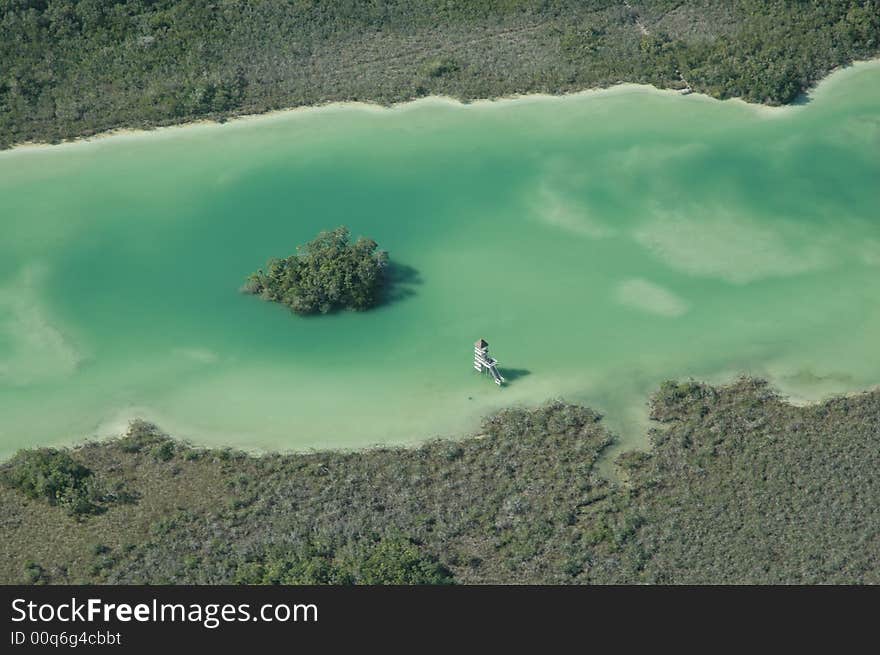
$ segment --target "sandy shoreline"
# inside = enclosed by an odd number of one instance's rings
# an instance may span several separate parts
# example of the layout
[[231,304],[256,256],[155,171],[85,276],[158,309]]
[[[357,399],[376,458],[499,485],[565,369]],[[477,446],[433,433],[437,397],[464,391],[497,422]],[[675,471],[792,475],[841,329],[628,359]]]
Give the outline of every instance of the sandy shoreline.
[[[233,116],[222,122],[206,119],[148,129],[136,128],[119,128],[89,136],[79,137],[56,144],[27,142],[18,144],[6,150],[0,150],[0,159],[14,154],[50,150],[54,151],[87,144],[94,144],[111,139],[116,140],[174,135],[180,130],[233,128],[237,126],[249,125],[257,121],[272,121],[310,113],[355,110],[375,112],[402,112],[427,106],[436,105],[467,109],[471,108],[504,107],[514,103],[563,101],[574,98],[594,97],[598,98],[631,93],[647,93],[681,97],[693,101],[733,104],[746,107],[763,116],[782,116],[802,108],[806,103],[798,103],[782,106],[773,106],[751,103],[738,98],[719,100],[703,93],[694,93],[683,96],[679,90],[658,88],[650,85],[622,82],[610,87],[585,89],[577,92],[557,95],[542,93],[535,93],[465,101],[449,96],[429,96],[387,106],[371,102],[351,101],[302,106],[259,113]],[[806,93],[806,100],[815,100],[828,92],[833,85],[851,75],[870,68],[880,67],[880,58],[855,62],[833,70]]]

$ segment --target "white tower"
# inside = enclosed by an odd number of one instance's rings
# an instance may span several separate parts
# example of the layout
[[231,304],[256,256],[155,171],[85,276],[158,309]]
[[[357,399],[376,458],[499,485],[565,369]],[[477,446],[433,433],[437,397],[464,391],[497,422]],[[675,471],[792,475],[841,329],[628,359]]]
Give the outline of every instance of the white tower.
[[489,356],[488,347],[488,342],[481,338],[474,345],[474,369],[481,373],[488,371],[497,385],[501,386],[505,380],[497,368],[497,360]]

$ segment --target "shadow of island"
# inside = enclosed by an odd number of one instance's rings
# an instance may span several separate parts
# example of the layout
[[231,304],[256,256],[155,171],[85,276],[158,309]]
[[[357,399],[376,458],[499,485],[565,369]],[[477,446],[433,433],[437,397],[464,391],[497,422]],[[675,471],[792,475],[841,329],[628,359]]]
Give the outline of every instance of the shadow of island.
[[379,307],[402,301],[416,294],[415,287],[424,283],[418,270],[411,266],[390,260],[386,266],[384,287]]

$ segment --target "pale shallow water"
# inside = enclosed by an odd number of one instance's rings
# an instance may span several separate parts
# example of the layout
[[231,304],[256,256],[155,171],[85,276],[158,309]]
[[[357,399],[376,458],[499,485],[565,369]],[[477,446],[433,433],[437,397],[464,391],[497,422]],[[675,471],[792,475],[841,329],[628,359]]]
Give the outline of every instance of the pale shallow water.
[[[794,399],[811,400],[880,383],[880,66],[857,66],[829,78],[808,104],[776,111],[631,87],[558,99],[537,98],[462,106],[436,100],[398,108],[336,107],[213,126],[197,126],[50,148],[22,149],[0,155],[0,455],[25,446],[65,443],[118,432],[129,418],[139,415],[198,443],[287,450],[406,442],[473,431],[494,408],[562,397],[601,409],[626,446],[645,445],[646,397],[664,378],[689,376],[721,383],[743,373],[765,376]],[[324,229],[341,224],[378,240],[396,261],[419,271],[409,295],[376,311],[305,319],[236,291],[246,274]],[[472,342],[484,336],[512,384],[501,390],[471,369]]]

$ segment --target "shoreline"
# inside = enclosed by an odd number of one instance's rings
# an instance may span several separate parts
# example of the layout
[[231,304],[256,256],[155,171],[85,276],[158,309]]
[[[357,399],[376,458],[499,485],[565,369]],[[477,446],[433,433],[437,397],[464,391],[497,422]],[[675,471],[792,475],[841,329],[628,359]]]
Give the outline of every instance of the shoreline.
[[126,139],[174,135],[178,130],[243,126],[258,121],[270,121],[319,112],[358,110],[378,113],[406,111],[432,105],[439,105],[461,109],[498,108],[514,103],[558,101],[589,97],[604,97],[629,93],[648,93],[686,98],[692,101],[722,103],[743,106],[764,117],[778,117],[803,108],[825,92],[827,86],[868,68],[880,67],[880,57],[856,61],[832,70],[804,93],[797,101],[786,105],[774,106],[748,102],[740,98],[718,99],[705,93],[695,92],[683,95],[681,90],[661,88],[646,84],[622,82],[606,87],[595,87],[564,94],[531,93],[471,100],[462,100],[453,96],[431,95],[388,105],[365,101],[338,101],[321,104],[299,106],[258,113],[233,115],[223,121],[209,118],[148,128],[118,128],[87,136],[82,136],[56,143],[34,142],[22,142],[0,151],[0,159],[18,153],[55,151],[86,144],[99,144],[111,139],[119,141]]
[[[597,471],[608,480],[617,476],[616,458],[625,453],[650,452],[655,448],[650,436],[653,431],[664,429],[669,426],[650,417],[652,398],[661,390],[659,385],[646,396],[645,403],[647,419],[641,444],[624,443],[618,430],[611,425],[616,417],[585,402],[553,397],[534,403],[511,403],[483,414],[479,425],[472,429],[452,434],[439,434],[426,438],[415,438],[402,442],[389,443],[379,442],[355,446],[292,448],[276,449],[220,443],[207,444],[191,436],[180,435],[186,429],[168,429],[167,422],[157,421],[138,411],[121,414],[99,423],[93,433],[57,442],[20,449],[0,456],[0,466],[9,461],[21,450],[47,448],[74,451],[94,445],[105,445],[127,437],[137,423],[151,425],[174,442],[202,452],[229,452],[255,459],[277,456],[317,456],[327,453],[351,455],[383,450],[394,451],[407,451],[417,449],[434,442],[456,444],[486,437],[485,422],[507,410],[535,411],[559,402],[597,412],[601,423],[613,438],[596,461]],[[674,378],[670,380],[679,384],[691,382],[721,393],[735,389],[745,381],[761,384],[783,406],[801,410],[824,405],[840,399],[855,399],[880,392],[880,383],[862,389],[826,394],[817,399],[784,392],[779,383],[766,376],[752,376],[745,374],[736,374],[719,381],[691,378]]]

